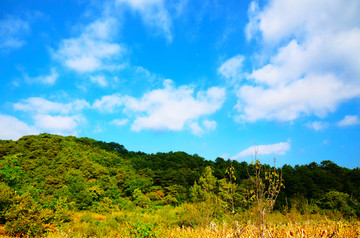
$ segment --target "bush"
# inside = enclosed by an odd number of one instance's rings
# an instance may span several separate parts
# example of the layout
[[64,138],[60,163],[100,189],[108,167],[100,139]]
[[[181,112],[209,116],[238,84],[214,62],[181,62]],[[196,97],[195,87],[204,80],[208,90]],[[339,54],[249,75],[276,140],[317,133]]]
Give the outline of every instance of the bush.
[[143,208],[149,208],[151,201],[148,197],[144,195],[140,189],[135,189],[133,193],[133,198],[136,205]]
[[10,187],[3,183],[0,183],[0,224],[4,224],[6,220],[5,217],[5,215],[7,211],[10,207],[12,203],[13,195],[14,197],[14,192]]
[[117,211],[119,210],[117,206],[114,205],[113,200],[107,197],[104,197],[103,200],[97,203],[96,204],[95,210],[97,213],[104,214],[109,214],[115,211]]
[[136,238],[156,238],[158,237],[157,233],[158,233],[154,225],[154,224],[147,222],[139,222],[135,224],[130,232],[130,235],[135,237]]
[[46,208],[42,208],[39,204],[33,201],[32,197],[28,194],[24,194],[16,197],[13,204],[10,208],[5,215],[6,221],[7,219],[5,230],[8,235],[15,236],[40,236],[49,230],[54,230],[54,226],[49,223],[54,219],[54,214],[52,210]]
[[322,200],[322,204],[323,208],[331,210],[340,212],[343,216],[347,217],[354,216],[355,212],[353,208],[349,206],[349,201],[350,197],[348,194],[336,191],[331,191],[327,193],[326,192],[324,199]]

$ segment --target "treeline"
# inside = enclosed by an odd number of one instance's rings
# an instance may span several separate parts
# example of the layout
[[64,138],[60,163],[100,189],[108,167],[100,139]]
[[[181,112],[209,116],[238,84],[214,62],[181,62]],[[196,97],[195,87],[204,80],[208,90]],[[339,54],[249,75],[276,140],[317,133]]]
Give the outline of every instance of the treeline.
[[[16,141],[0,140],[0,223],[6,223],[15,230],[19,206],[34,206],[48,214],[44,219],[57,223],[67,221],[66,210],[90,210],[101,213],[107,212],[115,207],[122,209],[128,209],[132,207],[176,206],[186,203],[205,201],[204,194],[210,193],[223,201],[224,210],[231,205],[237,213],[250,208],[252,203],[252,186],[251,178],[256,170],[255,165],[246,163],[218,158],[214,161],[209,161],[197,155],[192,155],[182,152],[175,152],[151,154],[129,151],[121,145],[113,142],[108,143],[86,138],[66,137],[47,134],[42,134],[35,136],[25,136]],[[353,169],[343,168],[328,160],[324,160],[320,164],[314,163],[293,166],[287,165],[277,169],[277,173],[282,176],[284,186],[281,190],[276,201],[275,209],[282,210],[296,206],[299,211],[307,212],[334,211],[346,217],[360,216],[359,202],[360,198],[360,168]],[[270,170],[270,165],[264,165],[265,170]],[[231,167],[231,177],[229,172]]]

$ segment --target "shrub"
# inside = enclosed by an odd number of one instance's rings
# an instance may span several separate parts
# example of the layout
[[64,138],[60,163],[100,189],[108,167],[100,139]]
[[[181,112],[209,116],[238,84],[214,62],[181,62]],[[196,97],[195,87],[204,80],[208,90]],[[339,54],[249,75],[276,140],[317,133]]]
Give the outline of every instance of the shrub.
[[46,208],[42,208],[39,204],[33,201],[32,197],[28,194],[24,194],[16,197],[13,204],[10,209],[6,212],[5,217],[7,221],[6,224],[5,230],[8,235],[15,236],[25,236],[23,235],[32,236],[39,236],[49,230],[53,230],[55,228],[49,223],[54,219],[54,215],[52,210]]
[[6,220],[5,217],[6,212],[10,207],[14,194],[13,190],[5,184],[4,183],[0,183],[0,224],[4,224]]
[[348,202],[349,202],[350,197],[348,194],[336,191],[331,191],[327,193],[326,193],[322,203],[323,208],[333,210],[331,211],[336,211],[340,212],[346,217],[354,216],[356,214],[355,213],[354,209],[350,207]]
[[158,237],[157,233],[158,233],[154,225],[155,224],[153,224],[149,222],[137,222],[139,223],[135,223],[132,230],[130,231],[130,235],[135,237],[136,238],[156,238]]

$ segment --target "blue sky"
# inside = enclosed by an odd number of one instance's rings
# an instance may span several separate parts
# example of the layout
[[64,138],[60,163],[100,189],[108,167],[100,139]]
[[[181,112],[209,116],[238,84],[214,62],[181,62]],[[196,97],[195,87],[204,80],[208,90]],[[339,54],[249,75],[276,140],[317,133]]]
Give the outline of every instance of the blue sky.
[[256,144],[258,156],[264,163],[270,163],[275,156],[279,165],[288,164],[292,165],[331,160],[340,165],[351,168],[360,167],[360,15],[360,4],[359,0],[301,1],[273,0],[269,1],[169,0],[50,1],[14,1],[2,0],[0,4],[0,138],[16,140],[23,135],[49,133],[87,137],[109,142],[114,141],[124,145],[127,149],[149,153],[179,151],[196,154],[210,160],[221,157],[251,162]]

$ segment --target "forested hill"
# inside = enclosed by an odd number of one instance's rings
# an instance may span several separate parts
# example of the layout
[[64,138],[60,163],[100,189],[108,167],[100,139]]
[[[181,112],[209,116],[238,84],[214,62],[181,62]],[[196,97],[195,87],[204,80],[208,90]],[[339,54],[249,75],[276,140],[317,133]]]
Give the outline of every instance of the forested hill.
[[[237,207],[245,206],[243,202],[250,183],[249,176],[253,174],[254,166],[245,162],[232,161],[218,158],[214,161],[207,161],[197,155],[190,155],[183,152],[176,152],[149,154],[138,152],[130,152],[121,145],[112,142],[108,143],[86,138],[67,137],[47,134],[42,134],[35,136],[25,136],[16,141],[0,140],[0,189],[4,191],[16,191],[20,193],[28,193],[36,199],[40,200],[46,198],[56,200],[64,198],[78,210],[96,209],[102,202],[107,201],[122,206],[133,204],[140,206],[169,204],[174,205],[193,201],[192,188],[204,173],[206,167],[210,167],[218,183],[227,177],[225,170],[231,166],[235,169],[237,202]],[[285,188],[280,192],[276,205],[278,209],[286,205],[294,198],[307,201],[322,209],[338,209],[345,213],[359,213],[359,207],[353,204],[360,200],[360,168],[352,169],[340,167],[331,161],[325,160],[319,164],[315,163],[294,166],[284,165],[282,169]],[[330,203],[335,200],[335,205]],[[222,192],[217,189],[216,193]]]

